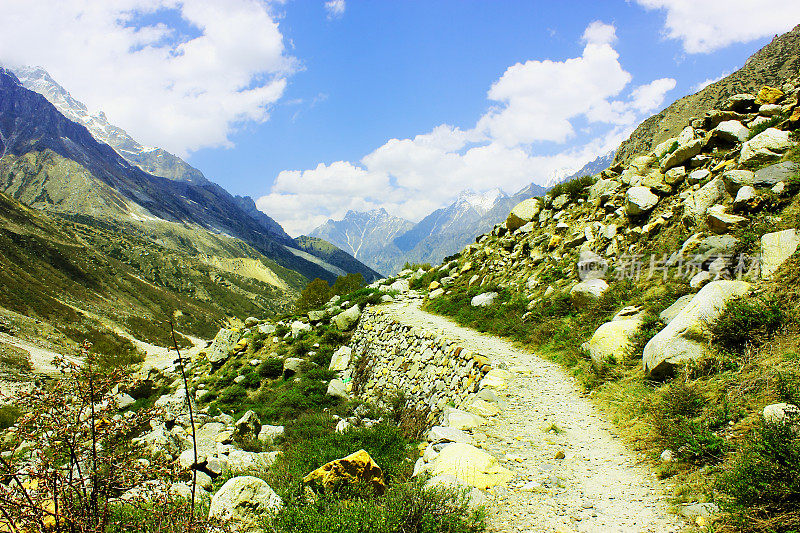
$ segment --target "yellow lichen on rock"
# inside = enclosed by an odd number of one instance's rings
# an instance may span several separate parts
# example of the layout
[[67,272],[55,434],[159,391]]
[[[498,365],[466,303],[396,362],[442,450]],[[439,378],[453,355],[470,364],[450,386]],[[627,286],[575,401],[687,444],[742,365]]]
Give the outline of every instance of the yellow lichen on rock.
[[779,89],[767,86],[763,86],[757,95],[757,102],[763,104],[773,104],[780,100],[784,96],[784,92]]
[[305,476],[302,481],[313,488],[323,492],[335,489],[344,485],[353,485],[361,483],[371,486],[377,494],[382,495],[386,489],[384,477],[381,469],[366,451],[362,449],[346,457],[329,462]]

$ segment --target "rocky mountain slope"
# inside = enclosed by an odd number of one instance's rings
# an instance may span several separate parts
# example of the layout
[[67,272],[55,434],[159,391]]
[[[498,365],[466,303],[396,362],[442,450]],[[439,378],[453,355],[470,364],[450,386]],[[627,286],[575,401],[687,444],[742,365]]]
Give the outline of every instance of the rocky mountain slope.
[[685,97],[673,103],[664,110],[641,123],[628,139],[621,144],[613,162],[627,164],[637,154],[646,153],[665,140],[675,136],[694,118],[700,119],[706,111],[721,108],[726,99],[736,94],[757,92],[762,86],[779,86],[788,81],[796,79],[800,70],[800,24],[791,31],[777,37],[769,44],[748,59],[742,68],[696,93]]
[[[3,70],[0,74],[0,171],[2,175],[0,189],[34,207],[68,216],[85,215],[102,218],[113,218],[146,225],[157,220],[193,226],[197,231],[224,234],[239,238],[284,267],[298,272],[309,279],[318,277],[332,281],[337,275],[318,260],[310,260],[295,252],[295,243],[276,222],[256,209],[251,199],[233,197],[219,186],[207,181],[197,184],[154,176],[129,163],[110,147],[97,141],[86,128],[66,118],[42,96],[23,87],[12,73]],[[369,269],[361,267],[367,278],[371,275]]]
[[145,147],[120,128],[109,123],[103,111],[91,115],[84,104],[72,97],[70,93],[53,79],[47,71],[40,67],[20,67],[11,70],[25,88],[43,95],[51,103],[67,118],[86,127],[95,139],[114,148],[123,158],[150,174],[178,181],[184,181],[195,184],[205,184],[209,183],[201,171],[191,166],[178,157],[160,148]]
[[[799,467],[796,451],[800,395],[800,253],[800,83],[792,78],[747,94],[742,87],[732,87],[733,95],[699,119],[684,123],[677,135],[592,177],[563,184],[556,195],[527,200],[514,207],[503,222],[452,258],[410,284],[427,292],[427,310],[452,316],[461,324],[512,338],[565,366],[623,429],[632,446],[642,449],[662,476],[675,484],[674,501],[680,513],[703,528],[720,519],[730,531],[789,531],[797,522],[796,508],[781,498],[798,498],[797,487],[782,480],[788,470]],[[750,491],[756,478],[769,491]]]

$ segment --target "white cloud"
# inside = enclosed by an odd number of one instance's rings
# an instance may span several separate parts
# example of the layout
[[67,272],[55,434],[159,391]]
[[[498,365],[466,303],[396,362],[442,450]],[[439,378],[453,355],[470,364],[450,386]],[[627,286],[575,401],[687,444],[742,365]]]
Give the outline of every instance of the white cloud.
[[606,24],[600,21],[593,21],[587,28],[584,33],[582,38],[585,43],[590,44],[602,45],[603,44],[613,44],[617,40],[615,27],[612,25]]
[[328,18],[332,19],[341,17],[344,13],[346,8],[345,0],[329,0],[325,2],[324,6],[328,14]]
[[[41,65],[92,110],[104,110],[112,123],[120,125],[144,144],[159,146],[182,155],[203,147],[231,146],[230,135],[241,123],[267,121],[270,106],[280,98],[286,86],[286,79],[296,67],[294,58],[286,54],[281,33],[269,4],[260,0],[121,0],[106,2],[32,0],[24,2],[5,2],[0,20],[0,61],[10,65]],[[141,26],[141,16],[150,16],[162,21]]]
[[686,53],[708,53],[735,43],[742,43],[788,31],[800,22],[800,2],[795,0],[635,0],[646,9],[661,9],[666,11],[665,31],[667,38],[681,40]]
[[[270,193],[257,200],[258,207],[277,219],[291,235],[308,232],[328,218],[341,219],[348,210],[366,210],[382,207],[394,215],[417,220],[452,201],[460,191],[467,188],[482,191],[497,187],[511,193],[533,182],[544,183],[559,169],[576,169],[597,156],[614,149],[628,136],[642,115],[660,106],[666,93],[675,87],[675,79],[661,79],[633,88],[624,96],[632,76],[620,66],[618,53],[610,45],[616,39],[614,27],[594,21],[583,35],[584,49],[581,56],[561,61],[529,61],[512,65],[490,88],[487,95],[493,106],[477,120],[474,128],[465,130],[446,124],[440,125],[428,133],[405,139],[391,139],[357,162],[340,161],[308,170],[281,172]],[[575,141],[578,129],[596,133],[589,140]],[[564,144],[567,140],[578,145],[569,148]]]

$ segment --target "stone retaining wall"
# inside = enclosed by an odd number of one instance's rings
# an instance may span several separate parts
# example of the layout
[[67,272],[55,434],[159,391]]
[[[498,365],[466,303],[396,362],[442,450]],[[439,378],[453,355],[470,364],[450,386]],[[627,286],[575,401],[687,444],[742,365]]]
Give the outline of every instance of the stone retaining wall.
[[370,308],[364,312],[353,335],[351,343],[352,355],[348,372],[354,379],[358,395],[368,401],[380,401],[400,392],[410,399],[420,409],[429,408],[435,416],[449,406],[465,409],[472,405],[486,375],[493,369],[488,357],[465,349],[457,342],[430,331],[402,324],[386,314],[379,308]]

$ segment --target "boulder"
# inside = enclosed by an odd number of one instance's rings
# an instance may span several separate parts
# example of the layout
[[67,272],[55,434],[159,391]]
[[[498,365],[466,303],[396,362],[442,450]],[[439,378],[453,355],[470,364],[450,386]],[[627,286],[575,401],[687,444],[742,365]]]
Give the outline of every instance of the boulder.
[[795,253],[800,243],[800,235],[795,228],[766,234],[761,239],[761,275],[762,279],[769,279],[780,266],[790,257]]
[[353,306],[335,316],[332,321],[339,330],[346,331],[352,328],[358,321],[361,315],[361,312],[357,304]]
[[669,169],[664,175],[664,180],[668,185],[673,186],[678,184],[682,182],[686,177],[686,169],[684,166],[680,166]]
[[502,390],[506,389],[511,378],[511,374],[509,371],[499,368],[493,368],[487,373],[481,381],[480,386],[481,389],[488,388],[498,390]]
[[440,288],[433,290],[428,295],[429,300],[437,299],[437,298],[441,297],[444,293],[444,289]]
[[294,375],[300,368],[304,361],[303,359],[294,357],[289,357],[284,360],[283,365],[283,373],[288,376]]
[[227,360],[234,345],[238,342],[240,335],[239,331],[235,329],[226,329],[222,328],[216,335],[211,345],[206,352],[208,361],[214,366],[219,366]]
[[538,215],[541,210],[541,206],[539,200],[535,198],[531,198],[521,202],[514,207],[509,214],[506,220],[506,226],[508,230],[513,232],[523,226],[527,223],[533,221]]
[[725,213],[725,207],[722,205],[716,205],[708,209],[706,221],[709,227],[714,233],[721,234],[729,233],[734,229],[747,223],[748,219],[742,216]]
[[578,275],[581,280],[595,279],[604,277],[608,269],[608,262],[599,255],[589,250],[585,250],[580,252],[578,263],[577,262]]
[[462,430],[445,426],[433,426],[429,432],[427,440],[432,443],[451,442],[460,442],[470,444],[474,442],[473,436]]
[[711,141],[718,140],[724,143],[734,143],[747,141],[749,136],[750,130],[737,120],[732,120],[728,121],[724,121],[717,125],[711,132]]
[[425,482],[425,488],[436,488],[440,487],[463,492],[467,489],[471,489],[466,492],[467,504],[470,509],[476,510],[484,508],[488,505],[488,499],[484,493],[478,488],[471,487],[452,475],[443,474],[432,477]]
[[252,410],[248,410],[235,424],[233,437],[235,441],[242,442],[257,438],[261,429],[261,422],[257,415]]
[[266,425],[262,425],[257,437],[260,442],[267,444],[272,444],[277,438],[281,437],[285,434],[285,430],[284,426],[278,426],[270,425],[264,424]]
[[694,191],[687,195],[684,201],[684,218],[691,220],[695,225],[705,220],[706,211],[712,206],[724,199],[725,195],[725,189],[723,180],[718,177],[713,179],[698,190]]
[[292,338],[296,338],[300,335],[305,332],[313,330],[310,324],[299,321],[293,321],[290,326]]
[[261,324],[258,326],[258,330],[261,334],[266,335],[270,335],[276,332],[276,326],[273,324]]
[[572,287],[570,291],[570,295],[573,305],[579,308],[583,308],[587,307],[595,302],[608,290],[609,286],[605,280],[601,279],[591,279],[579,283]]
[[755,181],[755,173],[747,170],[729,170],[731,171],[724,172],[722,176],[722,180],[728,193],[732,196],[735,196],[740,188],[744,186],[753,186]]
[[764,407],[763,412],[763,418],[768,423],[785,423],[796,424],[800,423],[800,409],[796,405],[785,403],[776,403]]
[[443,475],[452,475],[463,483],[473,487],[485,490],[500,484],[506,483],[515,476],[512,472],[500,466],[496,458],[486,452],[466,443],[452,443],[445,447],[429,465],[428,469],[433,476]]
[[750,284],[743,281],[721,280],[709,283],[698,292],[680,313],[645,346],[643,357],[644,370],[652,376],[658,378],[670,374],[677,365],[702,357],[706,352],[709,337],[708,326],[718,319],[728,301],[746,294],[750,291]]
[[329,370],[340,372],[346,371],[349,366],[352,355],[352,349],[348,346],[342,346],[335,351],[331,358],[329,366]]
[[624,360],[627,356],[632,347],[634,337],[641,327],[642,323],[641,318],[629,318],[621,320],[615,320],[602,324],[595,332],[588,342],[588,350],[593,363],[598,366],[607,361],[616,363]]
[[258,478],[250,476],[240,476],[229,479],[212,498],[208,517],[210,522],[222,525],[234,532],[241,533],[254,533],[263,531],[262,525],[264,518],[282,507],[282,501],[266,482]]
[[342,379],[337,378],[330,381],[327,388],[327,395],[337,398],[348,399],[350,397],[347,391],[347,387],[345,383]]
[[758,93],[756,97],[757,102],[761,104],[773,104],[777,102],[784,96],[784,92],[779,89],[768,86],[764,86]]
[[228,472],[239,473],[250,471],[254,469],[268,469],[276,460],[280,452],[250,452],[234,449],[229,452],[224,462],[224,470]]
[[755,105],[756,96],[748,93],[742,93],[731,96],[725,101],[725,109],[728,110],[741,113],[751,110]]
[[493,304],[495,300],[498,296],[498,293],[494,292],[490,292],[486,293],[482,293],[477,295],[471,299],[471,306],[476,307],[487,307]]
[[625,205],[627,214],[631,216],[637,216],[648,213],[657,205],[659,198],[657,195],[653,194],[649,187],[637,186],[629,188],[626,194],[626,201]]
[[739,189],[734,200],[734,206],[741,209],[745,208],[751,204],[757,196],[756,190],[752,186],[746,185]]
[[604,203],[612,197],[621,186],[620,182],[610,179],[600,179],[589,188],[589,201],[599,201],[600,203]]
[[659,318],[666,324],[668,324],[687,306],[694,296],[690,293],[679,298],[670,306],[659,314]]
[[693,171],[688,175],[687,180],[690,185],[694,185],[699,183],[711,176],[710,170],[704,169],[699,169]]
[[409,291],[410,287],[409,281],[406,279],[399,279],[395,281],[390,285],[390,290],[395,291],[401,293],[405,293]]
[[121,392],[114,396],[114,401],[116,402],[118,409],[122,410],[127,408],[135,403],[135,399],[127,393]]
[[258,318],[250,316],[245,319],[244,324],[246,328],[251,328],[257,326],[260,322]]
[[700,153],[703,143],[702,139],[696,139],[690,141],[685,144],[681,145],[674,151],[663,158],[660,165],[661,170],[665,171],[671,168],[682,164]]
[[331,492],[344,485],[352,485],[361,483],[371,486],[377,495],[384,494],[386,486],[381,468],[377,465],[366,451],[362,449],[346,457],[332,461],[306,475],[303,479],[303,483],[308,485],[314,490],[322,492]]
[[475,429],[485,422],[485,420],[479,416],[473,414],[466,411],[446,406],[443,418],[443,425],[453,428],[465,430]]
[[800,164],[790,161],[786,161],[780,163],[774,164],[761,169],[755,172],[753,185],[756,187],[767,188],[771,188],[781,182],[785,182],[790,178],[800,173]]
[[307,313],[310,322],[318,322],[324,320],[327,314],[324,309],[320,309],[316,310],[312,310]]
[[793,145],[789,138],[789,132],[776,129],[777,128],[769,128],[743,144],[739,160],[740,164],[752,160],[766,160],[779,157],[779,154],[785,151]]

